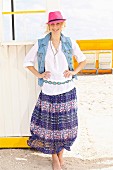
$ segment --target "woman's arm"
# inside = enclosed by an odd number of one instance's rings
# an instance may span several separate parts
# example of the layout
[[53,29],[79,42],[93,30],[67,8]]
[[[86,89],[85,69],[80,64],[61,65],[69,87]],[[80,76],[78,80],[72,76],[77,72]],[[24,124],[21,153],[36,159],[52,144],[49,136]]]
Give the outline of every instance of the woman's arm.
[[27,69],[29,70],[38,78],[42,78],[40,73],[36,70],[34,66],[28,66],[25,68],[29,68]]
[[78,63],[78,66],[73,70],[75,71],[65,70],[64,73],[64,77],[66,77],[66,78],[70,76],[72,76],[76,74],[83,69],[83,68],[86,64],[86,57],[81,50],[79,46],[76,42],[72,40],[72,57],[73,55],[76,59]]
[[76,68],[74,70],[72,74],[75,75],[76,74],[83,69],[86,64],[86,60],[85,60],[81,62],[80,62]]
[[28,69],[38,78],[43,78],[47,79],[50,78],[50,73],[51,72],[47,71],[41,74],[37,71],[39,70],[36,70],[34,66],[37,59],[37,49],[38,43],[37,41],[27,54],[24,60],[23,66]]
[[34,66],[27,66],[28,69],[38,78],[43,78],[47,79],[50,78],[51,75],[49,71],[47,71],[43,73],[40,74],[35,68]]
[[86,64],[86,60],[85,60],[81,62],[80,62],[76,68],[75,67],[74,71],[66,70],[64,72],[64,77],[67,78],[76,74],[80,71],[82,70],[82,67],[83,69]]

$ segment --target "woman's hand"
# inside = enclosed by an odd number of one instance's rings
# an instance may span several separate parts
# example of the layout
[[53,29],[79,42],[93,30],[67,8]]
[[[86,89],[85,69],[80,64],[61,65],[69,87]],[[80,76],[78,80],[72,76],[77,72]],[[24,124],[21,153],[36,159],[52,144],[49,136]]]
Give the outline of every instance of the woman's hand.
[[66,70],[65,69],[64,73],[63,73],[65,78],[69,78],[70,76],[75,75],[74,71]]
[[51,77],[51,72],[47,71],[45,72],[41,74],[40,74],[39,78],[42,78],[47,79]]
[[76,74],[83,69],[86,64],[86,60],[85,60],[81,62],[80,62],[76,68],[75,67],[74,71],[67,70],[63,71],[65,72],[63,73],[65,78],[70,78],[68,77],[72,76]]
[[28,66],[27,68],[38,78],[43,78],[47,79],[50,78],[51,74],[49,71],[47,71],[41,74],[33,67],[35,66]]

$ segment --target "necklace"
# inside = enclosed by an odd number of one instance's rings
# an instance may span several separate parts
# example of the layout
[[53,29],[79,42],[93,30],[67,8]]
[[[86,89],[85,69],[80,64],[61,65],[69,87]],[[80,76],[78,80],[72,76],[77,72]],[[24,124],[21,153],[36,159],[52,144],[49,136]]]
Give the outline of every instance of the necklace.
[[55,56],[58,52],[58,49],[54,49],[56,50],[56,54],[54,51],[51,43],[52,43],[50,40],[50,44],[52,52],[54,56],[55,58]]
[[54,56],[54,63],[56,66],[56,57],[55,57],[58,52],[58,49],[54,49],[57,51],[55,53],[52,46],[52,42],[50,40],[50,45],[52,52]]

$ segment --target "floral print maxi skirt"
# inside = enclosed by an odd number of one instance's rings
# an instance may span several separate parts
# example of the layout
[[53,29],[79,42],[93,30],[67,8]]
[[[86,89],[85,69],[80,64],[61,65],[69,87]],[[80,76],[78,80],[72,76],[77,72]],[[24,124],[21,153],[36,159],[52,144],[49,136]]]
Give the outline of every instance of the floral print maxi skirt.
[[27,142],[30,147],[33,148],[37,149],[37,150],[46,154],[54,154],[59,152],[64,148],[70,152],[70,148],[75,140],[77,136],[78,123],[77,112],[77,103],[76,88],[75,88],[70,91],[62,94],[50,96],[45,94],[41,92],[31,117],[30,129],[31,135],[28,140]]

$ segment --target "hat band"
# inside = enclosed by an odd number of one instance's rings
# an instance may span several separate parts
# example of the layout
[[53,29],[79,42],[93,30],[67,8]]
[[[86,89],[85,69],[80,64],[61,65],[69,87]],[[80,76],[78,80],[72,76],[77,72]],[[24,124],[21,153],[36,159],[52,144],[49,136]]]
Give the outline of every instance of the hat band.
[[51,22],[59,20],[66,20],[64,19],[56,19],[48,21]]

